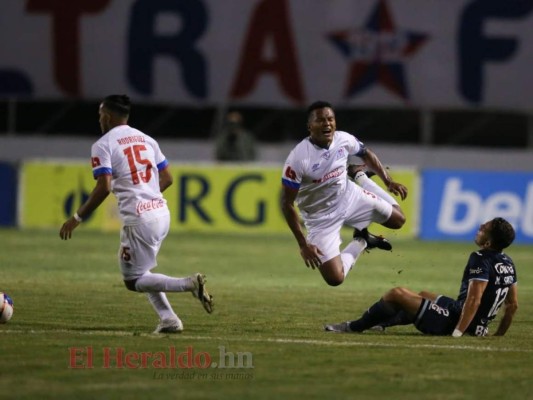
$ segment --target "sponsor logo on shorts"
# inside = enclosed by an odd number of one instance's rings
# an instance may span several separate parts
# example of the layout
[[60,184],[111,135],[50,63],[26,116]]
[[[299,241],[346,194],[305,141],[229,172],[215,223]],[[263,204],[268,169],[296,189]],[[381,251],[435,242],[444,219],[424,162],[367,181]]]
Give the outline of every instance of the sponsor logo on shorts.
[[443,308],[438,305],[434,303],[431,303],[430,308],[431,309],[438,313],[440,315],[446,316],[447,317],[449,316],[449,312],[447,309]]

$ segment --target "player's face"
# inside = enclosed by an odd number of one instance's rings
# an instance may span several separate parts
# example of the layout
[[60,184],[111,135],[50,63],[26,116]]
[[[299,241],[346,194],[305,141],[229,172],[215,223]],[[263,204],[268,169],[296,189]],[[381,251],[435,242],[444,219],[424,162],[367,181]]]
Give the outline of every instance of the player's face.
[[475,242],[478,246],[483,247],[486,243],[490,241],[490,231],[492,223],[492,221],[488,221],[483,224],[481,224],[476,235]]
[[308,128],[312,142],[321,147],[326,147],[330,145],[333,139],[333,135],[336,129],[336,122],[334,113],[332,109],[328,107],[314,110],[309,117]]
[[100,104],[99,111],[99,122],[102,134],[106,133],[110,128],[110,123],[109,125],[110,118],[109,114],[104,110],[103,105],[104,104]]

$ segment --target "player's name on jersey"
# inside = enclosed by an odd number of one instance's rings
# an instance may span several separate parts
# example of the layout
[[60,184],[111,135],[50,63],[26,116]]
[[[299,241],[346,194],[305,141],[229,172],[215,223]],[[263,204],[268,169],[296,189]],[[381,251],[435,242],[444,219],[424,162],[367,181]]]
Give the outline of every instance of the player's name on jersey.
[[124,145],[134,143],[139,143],[139,142],[143,143],[145,142],[145,138],[144,137],[140,135],[135,135],[137,136],[129,136],[122,138],[117,139],[118,144],[120,145]]

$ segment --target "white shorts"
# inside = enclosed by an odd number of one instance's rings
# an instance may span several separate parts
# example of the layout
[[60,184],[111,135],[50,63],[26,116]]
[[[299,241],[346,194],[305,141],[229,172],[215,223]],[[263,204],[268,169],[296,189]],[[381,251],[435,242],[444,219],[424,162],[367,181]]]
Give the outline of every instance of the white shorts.
[[341,229],[344,225],[359,229],[364,229],[373,222],[380,223],[386,222],[391,216],[393,210],[393,206],[378,196],[349,181],[347,185],[346,193],[337,210],[315,219],[309,218],[304,221],[306,226],[308,242],[315,245],[322,251],[323,255],[320,257],[322,262],[330,260],[340,254],[341,236]]
[[121,243],[118,256],[120,267],[124,280],[131,280],[136,279],[157,266],[157,256],[161,246],[162,242],[168,234],[170,223],[170,215],[164,215],[148,221],[134,226],[123,226],[120,236]]

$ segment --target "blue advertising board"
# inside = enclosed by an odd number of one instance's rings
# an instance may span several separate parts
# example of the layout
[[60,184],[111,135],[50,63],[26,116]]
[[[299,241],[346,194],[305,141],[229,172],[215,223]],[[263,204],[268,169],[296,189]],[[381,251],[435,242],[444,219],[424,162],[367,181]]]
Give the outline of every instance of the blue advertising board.
[[0,226],[16,226],[17,192],[17,170],[15,166],[7,163],[0,162],[0,182],[2,183],[0,186]]
[[506,172],[459,170],[423,170],[422,175],[422,187],[420,238],[427,240],[440,240],[444,239],[473,241],[480,224],[498,216],[506,219],[513,225],[516,231],[515,243],[533,243],[533,172]]

